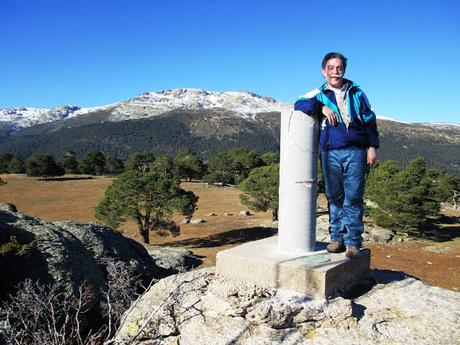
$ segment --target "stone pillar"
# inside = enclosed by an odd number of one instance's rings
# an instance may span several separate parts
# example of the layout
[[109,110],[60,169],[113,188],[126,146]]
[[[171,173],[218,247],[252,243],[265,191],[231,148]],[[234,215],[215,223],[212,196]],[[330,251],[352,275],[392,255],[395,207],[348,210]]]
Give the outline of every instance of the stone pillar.
[[370,251],[363,248],[357,258],[351,260],[345,257],[344,253],[327,253],[324,243],[319,243],[315,251],[316,220],[317,168],[319,123],[315,119],[295,110],[281,113],[281,134],[279,212],[278,237],[274,236],[251,242],[218,252],[216,258],[216,272],[227,278],[251,282],[259,286],[288,289],[317,298],[332,296],[335,292],[354,284],[368,275],[370,264]]
[[319,125],[317,120],[313,117],[307,116],[303,112],[290,110],[281,113],[280,156],[279,210],[278,243],[278,251],[300,256],[314,251],[316,239],[316,216],[318,143]]

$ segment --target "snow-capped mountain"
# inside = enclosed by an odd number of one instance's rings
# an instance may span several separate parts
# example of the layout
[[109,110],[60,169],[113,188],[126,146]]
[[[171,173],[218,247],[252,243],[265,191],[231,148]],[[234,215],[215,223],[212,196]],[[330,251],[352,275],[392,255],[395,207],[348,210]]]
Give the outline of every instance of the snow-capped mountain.
[[[30,127],[41,124],[63,121],[68,119],[77,118],[82,115],[89,115],[103,110],[107,112],[106,120],[114,122],[133,119],[151,118],[176,109],[199,110],[218,110],[222,116],[226,115],[235,116],[253,121],[259,113],[278,112],[292,108],[292,104],[279,102],[270,97],[260,96],[248,91],[233,91],[225,92],[209,91],[193,88],[179,88],[155,92],[148,92],[127,100],[99,107],[87,108],[71,105],[61,105],[50,109],[42,108],[18,108],[0,109],[0,124],[14,130]],[[438,123],[440,124],[423,124],[427,126],[445,128],[459,127],[460,124]],[[409,123],[378,114],[378,119],[407,124]]]
[[247,91],[215,92],[196,89],[179,88],[165,91],[145,93],[126,101],[123,101],[117,104],[113,112],[113,119],[143,118],[161,114],[178,108],[195,110],[206,109],[224,109],[230,111],[243,118],[253,118],[258,113],[280,111],[292,107],[292,105],[279,102],[272,98],[260,96]]
[[[46,152],[57,157],[66,151],[74,151],[80,157],[93,150],[114,154],[124,159],[136,152],[149,152],[173,156],[183,149],[189,149],[206,158],[234,147],[257,149],[262,152],[279,150],[280,111],[292,109],[292,104],[278,102],[272,98],[259,96],[248,91],[228,92],[214,92],[197,89],[174,89],[165,91],[145,93],[130,99],[96,108],[81,108],[77,106],[61,106],[50,109],[24,108],[16,109],[0,109],[0,152],[6,152],[26,158],[34,154]],[[416,156],[426,156],[429,164],[440,166],[458,175],[460,164],[458,157],[460,141],[460,126],[453,124],[434,124],[406,123],[383,116],[378,116],[378,124],[381,143],[379,159],[392,159],[403,165]]]
[[383,120],[402,123],[408,124],[410,122],[407,122],[395,119],[394,118],[383,115],[378,115],[377,113],[376,118],[377,116],[377,120]]
[[412,124],[423,125],[421,126],[431,127],[448,130],[451,129],[456,129],[460,128],[460,123],[446,123],[442,122],[436,123],[413,123],[405,121],[398,120],[387,116],[381,115],[377,115],[377,119],[380,120],[390,121],[403,124],[408,124],[408,125]]
[[441,129],[460,129],[460,123],[422,123],[422,125],[426,126],[433,127]]
[[49,109],[39,108],[7,108],[5,109],[0,109],[0,121],[10,125],[12,128],[16,128],[27,127],[32,125],[50,121],[46,113],[49,112]]
[[83,108],[76,106],[59,106],[51,109],[33,108],[0,109],[0,122],[6,123],[12,128],[16,129],[29,127],[40,124],[69,119],[101,110],[110,110],[109,121],[118,121],[153,117],[175,109],[189,109],[193,110],[208,109],[223,109],[237,116],[248,119],[254,119],[255,115],[259,113],[283,111],[292,107],[292,105],[276,101],[274,98],[260,96],[247,91],[218,92],[195,89],[180,88],[169,90],[145,93],[130,99],[100,107],[90,108]]
[[92,112],[98,110],[103,109],[106,107],[86,108],[82,108],[77,106],[67,105],[60,105],[50,109],[44,108],[14,108],[0,109],[0,122],[6,123],[10,128],[15,129],[24,128],[46,123],[63,120]]

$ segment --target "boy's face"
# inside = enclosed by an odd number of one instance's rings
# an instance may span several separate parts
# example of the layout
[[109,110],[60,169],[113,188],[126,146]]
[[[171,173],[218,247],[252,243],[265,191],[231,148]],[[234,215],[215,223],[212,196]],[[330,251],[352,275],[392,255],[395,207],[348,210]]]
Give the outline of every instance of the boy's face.
[[333,87],[338,88],[342,87],[343,83],[343,78],[345,73],[345,69],[342,62],[341,58],[332,58],[327,61],[324,69],[322,69],[322,73],[326,80],[329,85]]

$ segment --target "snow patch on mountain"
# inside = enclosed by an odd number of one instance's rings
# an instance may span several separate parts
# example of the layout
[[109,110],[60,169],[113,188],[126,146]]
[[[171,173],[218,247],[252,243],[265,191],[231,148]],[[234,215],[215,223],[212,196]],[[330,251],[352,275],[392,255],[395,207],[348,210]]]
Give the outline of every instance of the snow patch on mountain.
[[0,122],[3,122],[9,125],[12,129],[16,129],[28,127],[36,125],[59,121],[85,114],[102,109],[105,107],[87,108],[82,108],[78,106],[68,105],[60,105],[50,109],[44,108],[35,108],[31,107],[15,108],[0,109]]
[[383,120],[397,122],[399,123],[410,124],[410,122],[407,122],[395,119],[387,116],[381,115],[376,115],[378,121],[379,120]]
[[12,108],[0,109],[0,121],[9,124],[13,128],[17,128],[26,127],[30,126],[34,124],[39,124],[48,121],[46,114],[50,109],[38,108],[23,108]]
[[256,113],[271,112],[277,112],[292,108],[291,105],[279,102],[272,98],[260,96],[250,92],[246,91],[216,92],[190,88],[180,88],[156,92],[150,92],[142,94],[129,100],[118,103],[113,113],[115,119],[141,118],[154,116],[177,109],[188,109],[192,110],[209,109],[224,109],[232,112],[241,117],[254,119]]
[[428,127],[432,127],[434,128],[446,130],[451,129],[458,130],[460,127],[460,123],[446,123],[442,122],[436,123],[437,122],[429,123],[416,123],[403,121],[392,118],[387,116],[381,115],[377,115],[377,119],[379,120],[383,120],[395,122],[405,124],[416,124]]
[[460,129],[460,123],[422,123],[422,125],[436,128],[441,129]]
[[277,112],[292,109],[292,105],[279,102],[272,98],[260,96],[247,91],[216,92],[190,88],[181,88],[155,92],[148,92],[127,100],[116,103],[94,108],[83,108],[76,106],[59,106],[51,109],[37,108],[26,108],[0,109],[0,122],[5,122],[13,128],[22,128],[50,122],[59,121],[104,109],[112,108],[110,120],[115,121],[153,117],[177,109],[199,110],[204,109],[223,109],[235,116],[252,119],[259,113],[268,112]]
[[[18,108],[0,109],[0,123],[14,129],[18,129],[58,121],[63,121],[67,119],[90,114],[97,111],[106,110],[110,112],[109,121],[118,121],[153,117],[176,109],[192,110],[209,109],[219,111],[220,116],[235,116],[254,120],[258,114],[268,112],[279,112],[292,109],[294,105],[277,101],[270,97],[261,96],[248,91],[231,91],[227,92],[209,91],[193,88],[179,88],[155,92],[147,92],[133,98],[104,106],[89,108],[70,105],[61,105],[51,109],[39,108]],[[459,128],[460,124],[423,124],[429,126],[441,128]],[[385,116],[377,115],[378,120],[388,120],[401,123],[408,123]]]

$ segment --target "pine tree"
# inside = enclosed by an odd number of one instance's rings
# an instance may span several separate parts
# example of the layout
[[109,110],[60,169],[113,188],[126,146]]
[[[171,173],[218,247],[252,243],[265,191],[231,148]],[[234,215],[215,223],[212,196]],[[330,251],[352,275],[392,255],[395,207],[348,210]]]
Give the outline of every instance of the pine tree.
[[23,160],[16,156],[14,156],[11,160],[8,165],[8,172],[14,174],[21,174],[25,172],[24,164]]
[[136,170],[128,170],[116,178],[111,186],[106,190],[104,198],[96,208],[96,217],[106,222],[109,226],[117,227],[128,219],[133,219],[137,223],[139,232],[145,243],[149,243],[149,231],[155,231],[161,235],[171,234],[178,236],[180,229],[172,219],[172,211],[178,211],[182,214],[190,217],[196,208],[197,197],[192,192],[181,189],[179,178],[170,173],[153,169],[144,173]]
[[106,158],[102,152],[98,151],[89,151],[85,156],[79,163],[79,168],[80,172],[84,174],[95,175],[104,175],[105,171]]
[[132,155],[131,155],[126,164],[125,170],[135,170],[143,173],[149,171],[155,159],[154,154],[137,152]]
[[279,153],[270,151],[262,155],[261,158],[265,165],[270,165],[275,164],[280,162],[280,155]]
[[189,150],[182,150],[175,158],[174,163],[174,167],[177,173],[180,177],[190,181],[194,178],[201,179],[204,173],[205,169],[205,165],[197,155]]
[[279,181],[279,163],[278,163],[267,166],[258,167],[252,170],[247,178],[241,182],[238,186],[243,192],[240,196],[240,201],[254,211],[261,211],[265,212],[270,209],[272,212],[272,220],[278,220],[278,207],[279,201],[278,197]]
[[232,160],[227,153],[221,153],[212,157],[208,162],[208,172],[203,178],[205,182],[212,183],[218,183],[223,185],[228,184],[234,184],[235,180],[234,171],[232,167]]
[[112,176],[121,174],[124,170],[124,165],[122,160],[116,157],[112,156],[107,156],[106,158],[105,171],[107,174]]
[[0,153],[0,173],[9,173],[9,168],[8,166],[10,162],[13,158],[13,155],[8,153]]
[[152,169],[166,173],[174,174],[174,163],[171,157],[167,155],[157,155],[151,165],[151,169]]
[[235,182],[237,183],[243,180],[248,176],[250,171],[255,168],[263,165],[264,163],[258,150],[251,150],[238,147],[232,149],[227,152],[228,157],[232,160],[232,166]]
[[238,183],[246,178],[251,170],[257,167],[264,165],[263,161],[258,150],[250,150],[238,147],[236,147],[225,153],[221,153],[214,156],[208,161],[208,173],[205,175],[204,180],[211,183],[232,184]]
[[77,161],[75,152],[71,151],[68,151],[59,157],[57,161],[57,164],[64,168],[67,174],[76,174],[79,172],[78,165],[78,161]]
[[65,171],[63,168],[56,164],[53,157],[49,155],[35,155],[25,161],[25,171],[27,176],[41,176],[45,179],[52,176],[60,176],[64,175]]
[[432,178],[428,175],[425,160],[420,157],[409,162],[407,166],[402,170],[398,168],[395,162],[389,161],[381,163],[372,170],[367,181],[366,192],[366,196],[378,206],[370,208],[370,213],[376,223],[385,227],[404,232],[417,232],[422,234],[430,216],[437,214],[440,206],[439,202],[436,198],[436,186]]

